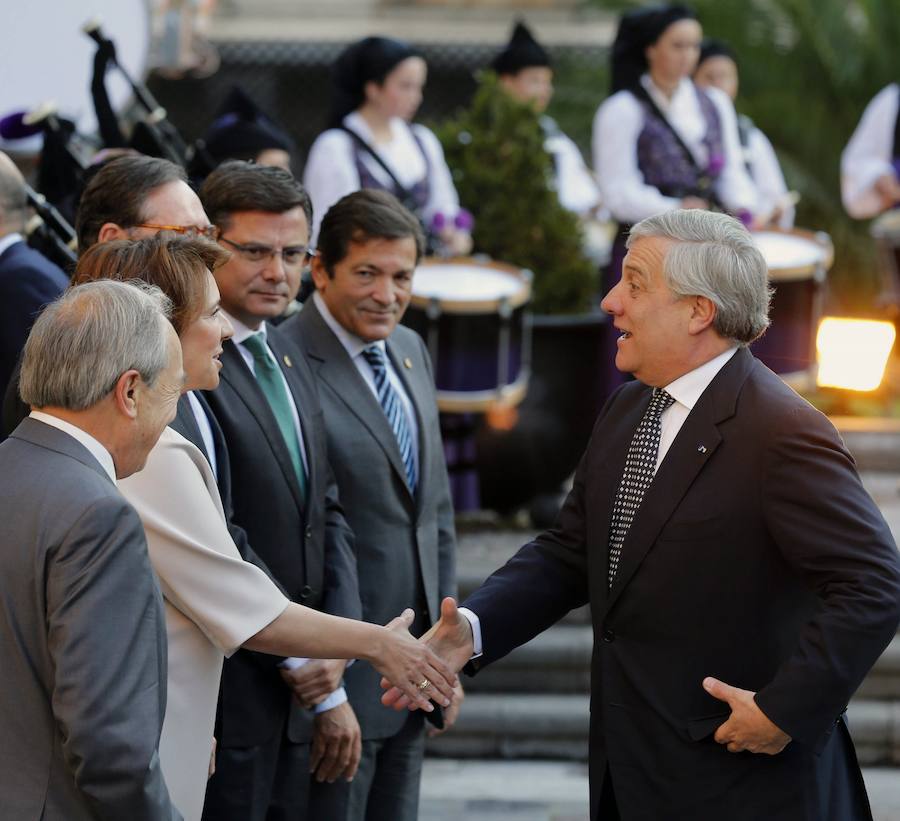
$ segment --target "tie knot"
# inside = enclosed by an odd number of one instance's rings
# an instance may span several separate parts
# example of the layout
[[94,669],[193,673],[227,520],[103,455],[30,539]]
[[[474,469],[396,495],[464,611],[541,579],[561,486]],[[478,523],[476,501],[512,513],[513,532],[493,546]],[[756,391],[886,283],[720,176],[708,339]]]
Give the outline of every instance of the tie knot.
[[670,406],[674,403],[675,399],[662,388],[654,388],[651,401],[647,410],[646,416],[654,415],[658,417]]
[[363,354],[367,361],[373,369],[384,369],[385,365],[383,353],[380,347],[374,345],[364,349]]
[[242,341],[242,343],[251,353],[256,363],[269,366],[271,363],[263,333],[259,332],[253,334]]

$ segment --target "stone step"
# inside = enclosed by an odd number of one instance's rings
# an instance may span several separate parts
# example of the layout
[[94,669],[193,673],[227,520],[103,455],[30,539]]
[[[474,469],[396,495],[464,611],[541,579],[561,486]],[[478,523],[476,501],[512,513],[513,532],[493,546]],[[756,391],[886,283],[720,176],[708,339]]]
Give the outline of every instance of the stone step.
[[[589,697],[585,695],[534,695],[473,693],[466,698],[456,725],[451,732],[428,742],[428,753],[437,756],[459,758],[536,758],[585,761],[588,753]],[[848,709],[848,721],[860,762],[867,765],[900,765],[900,703],[855,699]]]
[[[590,688],[590,665],[593,642],[592,631],[590,625],[560,624],[551,628],[487,668],[466,683],[467,689],[475,692],[513,694],[529,693],[552,694],[587,694]],[[900,700],[900,633],[891,642],[863,683],[858,692],[858,697],[871,700]]]

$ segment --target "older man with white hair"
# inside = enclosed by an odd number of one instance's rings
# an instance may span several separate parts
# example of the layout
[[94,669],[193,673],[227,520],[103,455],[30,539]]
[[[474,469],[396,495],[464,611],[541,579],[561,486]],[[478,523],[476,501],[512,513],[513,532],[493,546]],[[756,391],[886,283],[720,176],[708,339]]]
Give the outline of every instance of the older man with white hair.
[[180,821],[181,815],[172,805],[160,769],[157,750],[166,704],[166,637],[162,601],[148,557],[144,534],[138,515],[118,492],[114,482],[141,469],[151,448],[172,418],[184,383],[180,345],[169,320],[169,301],[156,289],[103,280],[71,289],[41,313],[25,345],[20,391],[33,410],[0,446],[0,725],[0,798],[3,818],[84,821],[127,819],[134,821]]
[[439,654],[461,666],[474,654],[471,671],[493,662],[562,618],[569,609],[591,602],[594,631],[590,749],[591,819],[730,821],[854,821],[872,818],[843,711],[855,690],[894,634],[900,617],[900,559],[889,529],[861,484],[852,459],[831,423],[752,356],[746,347],[767,328],[767,267],[749,232],[726,214],[679,210],[645,220],[631,229],[622,278],[602,302],[619,334],[616,366],[637,378],[613,394],[602,411],[555,527],[525,546],[457,610],[451,598],[442,604],[442,621],[427,638]]

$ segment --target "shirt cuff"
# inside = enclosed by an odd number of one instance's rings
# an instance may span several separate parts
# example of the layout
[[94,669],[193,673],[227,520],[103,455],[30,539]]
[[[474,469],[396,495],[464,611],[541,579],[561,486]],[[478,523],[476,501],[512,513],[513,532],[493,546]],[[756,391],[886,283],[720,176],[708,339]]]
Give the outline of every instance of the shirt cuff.
[[308,658],[292,657],[288,657],[278,664],[279,667],[289,670],[295,670],[309,663],[310,659]]
[[479,617],[472,611],[464,607],[460,607],[457,612],[467,619],[472,629],[473,645],[473,653],[469,660],[480,657],[483,653],[482,636]]
[[320,714],[332,709],[348,701],[345,689],[341,686],[330,694],[327,698],[314,707],[314,713]]

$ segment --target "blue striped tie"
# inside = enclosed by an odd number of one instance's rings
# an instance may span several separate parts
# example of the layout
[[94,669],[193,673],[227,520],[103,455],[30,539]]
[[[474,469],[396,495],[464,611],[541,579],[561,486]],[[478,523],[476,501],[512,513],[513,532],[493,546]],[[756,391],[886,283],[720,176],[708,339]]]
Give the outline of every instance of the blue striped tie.
[[409,423],[402,402],[389,380],[383,352],[379,347],[374,346],[364,349],[363,354],[373,371],[375,385],[379,401],[396,438],[405,469],[410,492],[415,493],[417,477]]

